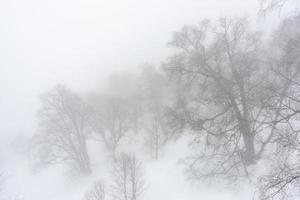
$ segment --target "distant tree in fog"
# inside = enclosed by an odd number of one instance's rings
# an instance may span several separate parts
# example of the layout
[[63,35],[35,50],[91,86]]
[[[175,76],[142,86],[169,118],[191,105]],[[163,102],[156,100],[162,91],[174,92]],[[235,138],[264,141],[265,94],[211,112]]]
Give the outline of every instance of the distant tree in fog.
[[130,121],[129,116],[131,111],[128,100],[120,97],[116,97],[108,95],[104,95],[102,96],[95,96],[91,101],[93,109],[93,114],[91,120],[92,127],[94,131],[102,142],[104,143],[106,147],[111,153],[114,160],[116,159],[117,149],[121,141],[125,136],[130,127]]
[[111,153],[115,161],[118,148],[124,139],[132,136],[134,137],[132,133],[138,133],[140,128],[141,104],[141,94],[139,85],[135,74],[127,73],[119,73],[110,77],[108,86],[105,90],[93,93],[89,95],[88,100],[92,108],[93,112],[90,123],[94,133],[94,140],[100,140]]
[[89,156],[87,150],[87,137],[89,133],[88,122],[91,112],[83,100],[79,96],[63,86],[59,85],[54,87],[51,91],[47,92],[41,96],[41,101],[42,105],[38,113],[39,125],[39,131],[40,133],[35,136],[34,141],[39,152],[38,152],[41,160],[49,164],[62,163],[68,164],[75,170],[87,175],[91,172]]
[[142,70],[141,79],[143,91],[143,105],[144,111],[142,123],[142,127],[146,133],[145,137],[145,141],[150,150],[151,154],[153,158],[158,159],[161,151],[162,146],[166,143],[170,136],[166,121],[166,116],[165,112],[167,92],[166,85],[166,81],[164,75],[156,70],[153,66],[145,66],[143,72]]
[[107,93],[111,95],[112,96],[121,98],[127,101],[126,105],[130,110],[127,117],[130,122],[130,128],[133,132],[137,134],[139,131],[141,125],[141,121],[142,109],[142,84],[139,80],[139,78],[138,74],[131,72],[133,73],[127,72],[123,72],[121,73],[117,73],[110,77]]
[[144,174],[144,172],[141,164],[134,155],[131,155],[123,154],[119,156],[114,164],[112,173],[113,179],[112,187],[113,191],[112,190],[113,195],[112,197],[118,200],[136,200],[140,199],[141,194],[144,192],[146,185]]
[[92,185],[90,189],[85,193],[83,200],[104,200],[106,199],[106,195],[105,188],[102,182],[98,180],[99,181],[95,181]]

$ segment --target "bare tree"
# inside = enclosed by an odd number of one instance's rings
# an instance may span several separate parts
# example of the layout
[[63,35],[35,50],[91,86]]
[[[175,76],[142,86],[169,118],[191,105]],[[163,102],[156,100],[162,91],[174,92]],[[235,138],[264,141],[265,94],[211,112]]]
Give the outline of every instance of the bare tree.
[[164,66],[167,71],[182,88],[181,95],[174,104],[169,116],[174,119],[174,124],[183,124],[185,129],[193,133],[195,137],[193,145],[196,149],[196,155],[188,158],[188,164],[193,177],[203,177],[226,176],[232,178],[248,176],[248,166],[256,163],[265,151],[273,132],[266,134],[264,130],[270,130],[273,113],[267,104],[274,93],[265,88],[270,87],[269,67],[262,62],[259,55],[263,52],[261,46],[261,33],[251,30],[246,19],[235,19],[221,18],[216,26],[205,20],[198,26],[185,26],[181,31],[174,34],[173,40],[170,44],[180,50]]
[[290,199],[299,197],[299,191],[298,189],[300,181],[299,148],[300,144],[299,135],[300,129],[298,125],[300,118],[300,93],[300,77],[300,31],[295,27],[299,26],[300,21],[298,16],[284,20],[284,21],[274,36],[272,56],[270,58],[273,71],[275,78],[274,82],[276,82],[277,86],[274,90],[274,97],[272,102],[278,102],[273,104],[276,110],[276,114],[273,121],[274,126],[273,130],[279,133],[274,137],[272,142],[276,145],[276,165],[272,167],[270,174],[266,175],[261,178],[262,185],[260,190],[261,198],[264,199]]
[[145,181],[143,169],[141,164],[134,155],[121,154],[118,158],[114,165],[113,172],[112,171],[113,179],[113,186],[112,184],[113,192],[113,198],[120,200],[135,200],[139,199],[140,195],[144,192],[145,188]]
[[88,119],[90,115],[90,110],[79,96],[63,86],[59,85],[41,96],[42,106],[40,109],[38,114],[39,118],[39,127],[40,134],[36,135],[34,141],[37,146],[41,160],[49,164],[54,164],[59,162],[69,164],[73,169],[85,174],[89,174],[91,171],[90,166],[90,162],[87,150],[87,136],[89,132],[88,127]]
[[165,78],[162,73],[158,72],[153,66],[145,66],[141,76],[141,79],[143,91],[143,105],[144,109],[143,122],[143,128],[146,132],[145,139],[146,143],[150,150],[151,156],[156,159],[158,159],[162,147],[167,141],[170,137],[170,132],[167,126],[165,109],[166,105],[166,99],[167,95],[166,82]]
[[116,155],[119,147],[125,137],[126,136],[130,136],[129,132],[137,133],[139,128],[141,111],[141,97],[140,88],[138,84],[136,75],[129,73],[118,73],[111,77],[110,76],[108,87],[105,91],[100,93],[96,92],[90,95],[89,100],[90,105],[93,109],[93,114],[91,120],[91,126],[95,134],[94,139],[101,140],[109,151],[110,151],[114,160],[116,159]]
[[300,195],[299,187],[300,185],[300,174],[299,167],[295,168],[292,167],[287,164],[284,164],[279,167],[277,165],[275,169],[269,175],[265,176],[263,176],[260,180],[261,185],[260,192],[260,199],[266,200],[273,199],[298,199]]
[[98,96],[93,99],[91,104],[93,105],[93,116],[91,119],[92,128],[99,137],[100,135],[100,140],[104,143],[107,148],[112,154],[114,160],[116,160],[117,149],[120,143],[122,138],[123,138],[130,127],[130,121],[128,117],[130,112],[130,108],[127,100],[120,97],[116,97],[108,95],[104,95],[102,96]]
[[127,117],[130,122],[130,128],[136,135],[139,131],[141,123],[142,107],[142,86],[139,80],[139,76],[135,73],[131,72],[123,72],[121,73],[117,73],[110,77],[109,85],[107,93],[113,97],[117,97],[121,99],[126,100],[125,105],[130,111],[131,112],[127,113]]
[[85,194],[84,198],[82,199],[87,200],[105,200],[106,197],[105,188],[102,182],[98,180],[99,181],[95,181],[91,187]]

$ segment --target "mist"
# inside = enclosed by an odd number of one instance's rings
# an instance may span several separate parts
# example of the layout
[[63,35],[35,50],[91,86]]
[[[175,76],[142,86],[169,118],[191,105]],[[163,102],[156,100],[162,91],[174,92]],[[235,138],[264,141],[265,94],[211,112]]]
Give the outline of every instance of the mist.
[[0,4],[0,109],[2,114],[0,118],[0,199],[7,200],[53,200],[125,200],[238,199],[297,199],[299,180],[299,76],[299,1],[249,0],[245,1],[189,0],[157,1],[126,0],[120,1],[86,0],[38,1],[2,0]]

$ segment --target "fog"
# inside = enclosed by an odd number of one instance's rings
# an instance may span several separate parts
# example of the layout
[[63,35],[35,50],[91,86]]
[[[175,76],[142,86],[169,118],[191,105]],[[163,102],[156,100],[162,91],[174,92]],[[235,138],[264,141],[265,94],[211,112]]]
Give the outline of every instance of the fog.
[[[175,110],[175,97],[185,95],[174,82],[185,79],[179,78],[172,82],[168,72],[164,72],[165,66],[170,64],[169,58],[178,52],[170,43],[175,32],[179,32],[184,25],[198,25],[202,20],[208,19],[215,25],[220,17],[239,18],[247,18],[252,29],[264,32],[262,48],[272,49],[271,41],[275,30],[280,29],[280,25],[284,20],[295,15],[290,13],[297,7],[297,1],[288,1],[281,10],[273,9],[265,15],[261,14],[261,2],[257,0],[229,0],[225,1],[211,0],[109,0],[54,0],[50,1],[32,0],[25,1],[17,0],[1,0],[0,5],[0,109],[2,114],[0,118],[0,168],[4,177],[4,183],[0,182],[0,199],[51,200],[83,199],[93,182],[98,179],[105,183],[106,199],[134,200],[191,199],[254,199],[259,191],[255,178],[240,182],[220,180],[194,180],[186,168],[186,159],[196,151],[190,147],[195,138],[188,136],[190,131],[192,136],[197,130],[193,126],[175,133],[170,140],[168,135],[160,150],[162,155],[153,159],[147,153],[143,135],[133,136],[134,128],[127,128],[129,133],[120,144],[99,145],[99,140],[106,140],[88,136],[84,139],[88,147],[88,156],[91,161],[90,173],[81,176],[79,172],[70,171],[63,162],[48,165],[38,159],[43,153],[35,144],[35,137],[44,131],[38,112],[44,108],[40,96],[55,88],[59,84],[66,88],[58,91],[63,93],[70,90],[85,101],[99,113],[110,113],[108,102],[115,101],[112,99],[100,98],[110,93],[116,93],[130,103],[124,109],[132,110],[131,104],[140,104],[130,97],[139,94],[139,89],[143,88],[144,80],[150,77],[146,68],[153,65],[159,78],[154,80],[151,87],[158,88],[165,88],[162,103]],[[120,194],[124,192],[111,182],[112,172],[125,160],[129,166],[135,166],[135,158],[141,163],[142,178],[141,195],[128,194],[128,199],[110,193]],[[297,125],[298,105],[295,105],[295,114],[281,114]],[[265,169],[260,162],[256,167],[259,172],[252,177],[258,177]],[[95,198],[85,196],[87,200],[105,200],[99,197]],[[91,130],[91,135],[97,132],[95,124]],[[142,127],[146,126],[149,119],[145,117]],[[179,123],[173,122],[170,127],[176,127]],[[123,156],[122,152],[135,153]],[[76,102],[76,106],[81,108],[81,102]],[[130,113],[125,111],[125,121]],[[109,147],[114,150],[111,156]],[[92,114],[98,120],[96,112]],[[148,132],[144,129],[136,132]],[[97,122],[89,121],[89,125]],[[157,101],[149,100],[150,104]],[[291,90],[296,90],[297,84]],[[296,76],[294,82],[299,81]],[[102,107],[102,100],[106,106]],[[171,116],[168,121],[173,121]]]
[[[186,24],[197,24],[202,18],[213,19],[225,16],[249,16],[255,21],[259,10],[260,3],[256,1],[245,1],[231,0],[226,2],[197,0],[156,1],[89,1],[21,1],[7,0],[1,2],[1,104],[1,110],[8,114],[1,118],[2,131],[10,133],[0,135],[23,134],[30,134],[34,131],[35,123],[33,116],[38,103],[37,95],[57,83],[64,83],[77,90],[92,89],[102,84],[109,74],[115,71],[135,68],[144,63],[158,64],[166,58],[170,50],[166,45],[174,31]],[[269,19],[261,25],[269,27],[270,21],[274,24],[278,19],[273,20]],[[16,123],[21,125],[15,127]]]

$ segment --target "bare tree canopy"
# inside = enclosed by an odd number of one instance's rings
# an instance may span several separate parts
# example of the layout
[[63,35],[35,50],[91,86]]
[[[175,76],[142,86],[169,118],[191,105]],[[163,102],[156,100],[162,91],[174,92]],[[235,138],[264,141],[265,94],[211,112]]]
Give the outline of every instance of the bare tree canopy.
[[138,200],[139,198],[146,188],[145,189],[146,184],[144,176],[144,172],[141,164],[134,155],[131,155],[123,154],[119,156],[114,165],[113,172],[112,171],[113,179],[113,184],[114,198],[115,198],[119,200]]
[[[298,101],[297,86],[299,74],[298,48],[298,41],[297,30],[291,30],[297,23],[296,19],[288,28],[283,25],[274,37],[274,43],[270,44],[273,49],[269,51],[263,49],[260,32],[252,31],[245,18],[235,19],[221,18],[216,26],[205,20],[198,26],[184,26],[181,31],[175,33],[171,45],[177,49],[178,53],[171,57],[164,67],[169,74],[180,88],[182,95],[175,100],[171,109],[170,116],[173,120],[173,124],[183,124],[183,131],[192,132],[195,138],[192,146],[196,153],[186,160],[193,178],[226,176],[232,179],[249,176],[249,166],[254,165],[263,158],[277,155],[272,153],[271,148],[278,148],[285,141],[292,137],[295,129],[289,120],[298,114]],[[261,59],[261,54],[271,55]],[[284,31],[292,35],[286,38]]]
[[152,157],[158,159],[160,156],[163,145],[172,137],[172,132],[167,125],[167,121],[168,119],[166,113],[168,90],[166,86],[166,79],[163,73],[158,71],[155,67],[150,65],[145,65],[141,75],[142,85],[143,90],[142,91],[143,102],[142,100],[143,109],[142,128],[146,131],[145,138],[145,142],[147,146]]
[[277,116],[274,120],[275,128],[274,126],[275,131],[279,133],[273,142],[277,145],[276,152],[276,161],[272,168],[271,173],[261,178],[262,187],[261,192],[261,199],[297,199],[299,196],[299,179],[300,175],[299,171],[300,167],[299,162],[299,147],[300,143],[299,138],[299,133],[300,99],[299,93],[300,85],[300,50],[300,33],[298,28],[300,22],[299,17],[293,17],[284,21],[274,36],[273,45],[274,43],[274,52],[272,57],[272,68],[277,76],[276,82],[278,86],[274,92],[275,93],[274,98],[278,100],[276,105],[277,112]]
[[[179,53],[170,58],[169,62],[165,65],[165,69],[173,76],[177,76],[177,81],[181,81],[185,89],[185,99],[178,101],[182,105],[176,105],[173,115],[174,119],[185,123],[189,128],[198,132],[197,136],[200,145],[204,147],[203,154],[194,158],[190,167],[194,171],[198,164],[212,162],[215,167],[210,168],[217,174],[247,173],[245,166],[253,164],[259,159],[265,147],[265,140],[260,140],[255,144],[264,126],[264,121],[268,119],[267,112],[266,103],[270,98],[267,92],[262,90],[267,86],[267,79],[264,77],[268,68],[262,65],[258,54],[262,53],[260,32],[251,31],[246,19],[235,19],[221,18],[216,26],[211,25],[207,20],[203,21],[198,27],[194,26],[185,26],[181,31],[174,34],[173,40],[170,44],[180,50]],[[263,122],[258,122],[263,119]]]
[[89,174],[91,172],[89,156],[88,157],[86,140],[89,133],[88,126],[88,120],[90,116],[90,110],[79,96],[63,86],[59,85],[41,96],[42,106],[38,114],[40,122],[40,134],[37,135],[35,141],[42,154],[41,157],[43,161],[52,164],[59,162],[70,164],[73,169],[80,172]]
[[129,119],[131,112],[128,100],[121,97],[107,96],[97,96],[92,100],[93,114],[91,120],[92,127],[94,131],[100,138],[100,139],[111,153],[114,160],[116,159],[117,149],[120,143],[122,138],[124,138],[131,125]]

